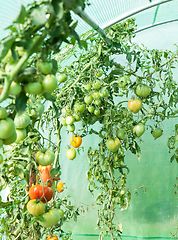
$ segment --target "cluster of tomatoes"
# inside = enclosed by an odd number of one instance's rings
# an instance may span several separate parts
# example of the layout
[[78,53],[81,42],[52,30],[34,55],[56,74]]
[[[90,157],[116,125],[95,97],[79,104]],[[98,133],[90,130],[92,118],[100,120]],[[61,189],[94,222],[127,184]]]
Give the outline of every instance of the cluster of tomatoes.
[[82,141],[82,138],[81,137],[77,135],[74,135],[70,137],[70,140],[69,140],[72,147],[71,147],[66,150],[66,155],[69,160],[74,160],[76,157],[76,152],[75,148],[77,148],[81,145]]

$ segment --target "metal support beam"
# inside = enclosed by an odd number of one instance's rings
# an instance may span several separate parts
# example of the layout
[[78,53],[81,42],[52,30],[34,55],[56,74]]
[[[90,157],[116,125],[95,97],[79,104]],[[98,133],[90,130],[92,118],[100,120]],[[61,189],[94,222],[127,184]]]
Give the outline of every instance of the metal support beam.
[[159,0],[155,1],[140,7],[136,9],[130,11],[117,17],[118,18],[113,19],[107,23],[101,26],[102,29],[106,29],[111,26],[130,17],[134,16],[134,15],[144,11],[153,7],[158,6],[165,3],[173,1],[174,0]]

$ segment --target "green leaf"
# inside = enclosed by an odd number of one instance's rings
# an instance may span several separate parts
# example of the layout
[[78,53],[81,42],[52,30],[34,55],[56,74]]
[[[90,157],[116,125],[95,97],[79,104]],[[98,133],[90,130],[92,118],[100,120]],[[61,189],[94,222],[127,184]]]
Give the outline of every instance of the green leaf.
[[0,42],[0,61],[3,59],[8,52],[15,40],[15,37],[11,35],[9,35]]
[[58,0],[53,0],[52,3],[54,10],[55,13],[58,19],[62,19],[64,15],[63,2],[59,2]]
[[39,25],[43,25],[45,24],[47,20],[46,15],[46,11],[44,11],[44,8],[40,7],[38,7],[34,9],[33,10],[31,14],[32,20],[34,24],[34,25],[39,26]]
[[27,102],[28,98],[24,92],[19,93],[21,94],[16,98],[15,106],[16,105],[17,112],[21,114],[22,113],[25,111],[27,104]]
[[21,9],[19,14],[13,22],[14,23],[18,23],[23,24],[25,22],[26,12],[26,8],[22,5],[21,4]]

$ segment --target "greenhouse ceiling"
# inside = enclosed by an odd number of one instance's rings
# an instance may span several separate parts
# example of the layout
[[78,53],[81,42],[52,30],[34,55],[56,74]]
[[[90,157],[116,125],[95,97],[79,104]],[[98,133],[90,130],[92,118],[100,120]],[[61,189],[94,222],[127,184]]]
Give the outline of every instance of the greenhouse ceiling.
[[[135,17],[137,26],[138,26],[138,31],[142,31],[152,27],[164,24],[170,24],[174,22],[178,22],[178,0],[129,0],[90,0],[90,5],[85,7],[85,14],[88,15],[92,23],[94,22],[96,25],[102,29],[104,29],[118,22],[126,19],[130,17]],[[0,0],[1,5],[0,18],[0,39],[6,36],[8,32],[5,28],[10,25],[13,20],[20,10],[21,3],[25,6],[34,0],[5,0]],[[81,34],[93,28],[89,22],[87,23],[84,21],[77,15],[74,13],[72,13],[73,18],[78,20],[77,33]]]

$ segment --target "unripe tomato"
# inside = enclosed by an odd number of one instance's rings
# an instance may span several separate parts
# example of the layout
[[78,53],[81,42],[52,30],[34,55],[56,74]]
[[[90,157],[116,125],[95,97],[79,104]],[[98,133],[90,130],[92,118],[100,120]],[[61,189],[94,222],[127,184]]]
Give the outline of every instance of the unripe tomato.
[[3,141],[4,140],[0,139],[0,149],[3,145]]
[[100,109],[95,109],[94,112],[94,113],[97,117],[100,113]]
[[0,122],[0,138],[2,139],[6,139],[10,137],[11,137],[15,130],[15,126],[14,121],[10,118],[4,118],[6,119],[1,119]]
[[46,75],[45,77],[42,81],[42,86],[44,90],[45,91],[51,93],[57,88],[58,84],[58,82],[55,76],[51,74]]
[[75,120],[75,122],[77,122],[81,120],[81,115],[76,113],[74,113],[73,116]]
[[2,107],[0,107],[0,119],[4,119],[7,118],[8,114],[6,108]]
[[118,84],[120,88],[124,88],[129,81],[130,83],[130,79],[128,75],[125,75],[118,78]]
[[0,156],[0,165],[3,161],[3,157],[1,153]]
[[71,116],[67,116],[66,119],[66,124],[68,125],[72,125],[73,124],[75,120],[73,116],[69,115]]
[[91,90],[91,85],[92,84],[88,83],[83,86],[89,93]]
[[124,138],[126,134],[126,130],[122,128],[119,128],[116,133],[117,137],[121,139],[125,139]]
[[100,89],[101,85],[100,81],[98,80],[96,80],[93,84],[93,89]]
[[73,124],[71,125],[67,125],[67,130],[70,132],[74,132],[75,130],[75,125]]
[[57,77],[58,82],[62,83],[66,81],[67,79],[67,75],[65,74],[59,74]]
[[7,139],[3,139],[3,144],[5,145],[9,145],[15,142],[17,138],[17,135],[16,130],[15,130],[12,135],[8,138]]
[[135,133],[137,137],[140,137],[145,131],[145,126],[141,123],[140,123],[133,128],[133,132]]
[[25,87],[26,94],[27,93],[37,95],[42,93],[42,84],[39,82],[29,82]]
[[101,105],[101,100],[99,99],[95,99],[94,104],[98,106]]
[[42,115],[44,111],[44,104],[43,104],[39,102],[35,103],[33,106],[35,107],[29,111],[29,113],[32,118],[36,118],[42,116]]
[[42,73],[46,75],[51,73],[53,66],[52,62],[47,62],[39,61],[41,62],[37,62],[39,63],[37,64],[39,69],[41,72]]
[[53,196],[53,191],[50,187],[39,185],[41,184],[36,184],[38,185],[32,185],[34,186],[30,187],[29,192],[29,197],[32,199],[39,199],[44,203],[45,203],[51,200]]
[[24,112],[25,113],[19,114],[17,113],[14,119],[14,123],[16,128],[21,129],[26,128],[30,123],[30,117],[28,113]]
[[93,97],[90,95],[88,95],[84,97],[84,102],[87,104],[91,104],[93,100]]
[[45,210],[45,206],[43,202],[42,201],[38,202],[37,203],[36,199],[32,199],[34,200],[30,200],[27,204],[27,209],[29,212],[30,213],[35,216],[38,216],[42,214]]
[[19,95],[22,90],[22,86],[18,83],[14,81],[12,81],[12,82],[9,89],[9,94],[15,96]]
[[67,126],[66,119],[63,115],[60,119],[60,121],[63,126]]
[[96,74],[97,77],[101,77],[103,74],[103,73],[102,69],[97,69]]
[[150,94],[151,90],[147,85],[142,84],[138,84],[135,91],[137,95],[141,97],[145,97],[145,98]]
[[81,137],[77,135],[73,135],[72,137],[71,135],[69,142],[70,140],[70,144],[75,148],[77,148],[81,145],[82,141],[82,138]]
[[108,98],[109,93],[108,89],[106,87],[102,87],[100,91],[100,97],[106,98],[107,96]]
[[108,139],[106,143],[106,145],[108,149],[109,150],[113,152],[117,152],[120,146],[120,140],[117,138],[113,139],[115,140],[111,139]]
[[150,133],[153,135],[154,139],[156,139],[160,137],[163,133],[162,129],[158,128],[156,128]]
[[44,152],[39,151],[37,152],[36,157],[36,161],[37,161],[39,165],[45,166],[49,165],[53,163],[55,159],[55,155],[53,151],[49,149],[48,150],[43,153]]
[[95,109],[94,106],[88,106],[87,108],[90,113],[93,113]]
[[68,150],[67,148],[66,155],[69,160],[74,160],[76,157],[76,150],[73,148],[69,148]]
[[100,92],[99,91],[96,91],[92,92],[92,95],[94,99],[99,99],[100,97]]
[[59,213],[58,209],[54,208],[55,209],[51,209],[50,211],[43,214],[42,215],[43,219],[42,223],[40,220],[39,223],[40,225],[47,228],[50,227],[51,227],[57,224],[61,218],[60,211]]
[[21,141],[22,141],[26,138],[27,134],[25,127],[24,129],[16,129],[17,139],[16,137],[15,143],[17,143],[17,144]]
[[128,101],[128,109],[134,113],[138,113],[139,111],[142,107],[142,101],[141,100],[137,98],[138,99],[132,99]]

